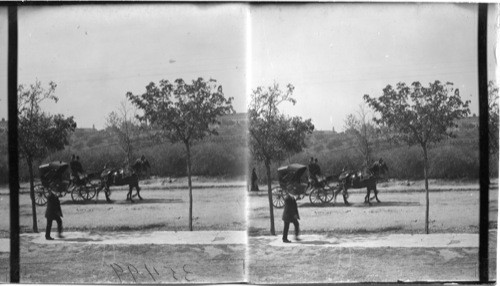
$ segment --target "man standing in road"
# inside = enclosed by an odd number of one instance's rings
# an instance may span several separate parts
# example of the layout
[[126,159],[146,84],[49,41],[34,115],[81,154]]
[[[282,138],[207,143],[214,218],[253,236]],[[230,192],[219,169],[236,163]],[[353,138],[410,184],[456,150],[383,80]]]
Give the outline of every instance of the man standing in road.
[[284,224],[283,237],[282,239],[284,243],[288,243],[292,242],[288,240],[288,232],[290,223],[294,223],[295,233],[295,237],[297,241],[300,241],[299,236],[299,224],[298,220],[300,219],[297,204],[295,199],[292,195],[287,194],[284,200],[284,209],[282,217]]
[[46,211],[45,216],[47,220],[46,232],[45,236],[46,240],[52,240],[54,239],[50,236],[52,225],[53,220],[57,221],[58,235],[59,238],[63,238],[62,233],[62,222],[61,217],[63,217],[59,199],[50,189],[49,191],[49,195],[47,198],[47,207]]

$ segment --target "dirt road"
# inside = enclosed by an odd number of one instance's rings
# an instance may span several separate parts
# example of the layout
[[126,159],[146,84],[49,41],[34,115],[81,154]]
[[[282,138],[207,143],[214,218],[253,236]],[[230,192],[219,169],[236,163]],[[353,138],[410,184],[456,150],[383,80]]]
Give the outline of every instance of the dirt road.
[[[114,233],[68,232],[64,234],[64,238],[47,241],[42,233],[21,234],[21,270],[20,277],[22,283],[151,283],[201,283],[205,282],[218,283],[239,282],[245,280],[246,231],[206,231],[184,232],[158,232],[122,232]],[[0,268],[0,281],[8,283],[8,268]],[[1,262],[8,262],[8,254],[0,253]],[[7,244],[9,239],[1,239],[0,244]]]
[[[249,242],[250,247],[249,254],[249,278],[251,283],[259,284],[266,283],[319,283],[350,282],[445,281],[475,281],[479,279],[478,272],[478,234],[445,234],[441,233],[426,235],[392,234],[384,235],[339,235],[334,237],[322,235],[303,235],[301,241],[288,244],[281,243],[281,236],[262,236],[250,237]],[[490,247],[489,256],[490,280],[496,280],[496,231],[490,231],[490,239],[493,243]]]
[[[352,282],[439,281],[473,281],[478,279],[477,268],[478,234],[461,233],[418,234],[324,235],[312,234],[300,236],[302,241],[283,244],[280,236],[267,236],[249,237],[249,255],[245,255],[246,233],[242,231],[156,232],[95,233],[77,232],[65,233],[65,238],[47,242],[41,234],[24,234],[20,236],[24,246],[21,279],[25,283],[44,282],[87,283],[91,282],[134,283],[236,282],[247,281],[254,283]],[[490,246],[490,269],[491,280],[495,280],[496,244]],[[497,231],[490,231],[491,241],[496,241]],[[8,239],[0,239],[0,247],[8,243]],[[0,271],[0,277],[7,277],[7,271]],[[73,266],[68,268],[68,262]]]

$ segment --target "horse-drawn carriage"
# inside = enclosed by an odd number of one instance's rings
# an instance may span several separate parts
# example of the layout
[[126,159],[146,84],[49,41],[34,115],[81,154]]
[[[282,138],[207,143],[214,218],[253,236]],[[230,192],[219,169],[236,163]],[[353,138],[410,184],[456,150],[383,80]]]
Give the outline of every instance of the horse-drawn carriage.
[[[378,192],[376,186],[381,174],[385,173],[388,169],[387,165],[381,159],[374,163],[371,167],[360,170],[347,170],[336,176],[331,176],[327,177],[321,176],[316,176],[316,178],[309,178],[307,182],[302,178],[307,169],[306,165],[294,164],[278,168],[278,174],[279,186],[272,188],[272,202],[275,207],[280,208],[284,206],[284,197],[288,194],[293,195],[300,199],[308,195],[311,203],[317,205],[330,202],[335,198],[334,203],[338,194],[342,192],[343,199],[345,204],[349,204],[348,200],[348,189],[366,188],[367,192],[365,199],[365,203],[370,204],[370,199],[375,199],[379,203]],[[371,190],[374,194],[374,198],[370,198]]]
[[308,196],[310,201],[313,205],[316,205],[330,202],[333,199],[334,191],[333,187],[329,185],[329,181],[324,177],[318,175],[317,180],[311,179],[307,180],[302,178],[307,170],[307,166],[299,164],[293,164],[278,168],[278,174],[279,186],[274,187],[272,190],[272,202],[275,207],[280,208],[284,206],[284,197],[288,194],[296,196],[298,200]]
[[40,183],[34,186],[35,196],[35,203],[40,206],[46,205],[49,190],[56,194],[57,196],[62,197],[70,192],[73,202],[82,202],[91,200],[95,196],[100,185],[99,177],[94,174],[85,175],[80,177],[69,177],[69,164],[61,161],[55,161],[45,164],[39,166]]

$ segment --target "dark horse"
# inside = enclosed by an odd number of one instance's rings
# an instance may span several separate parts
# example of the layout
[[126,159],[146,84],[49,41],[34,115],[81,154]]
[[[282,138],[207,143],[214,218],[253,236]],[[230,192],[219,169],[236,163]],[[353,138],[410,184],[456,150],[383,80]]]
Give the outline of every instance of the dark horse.
[[[335,201],[338,194],[342,191],[343,198],[345,204],[349,204],[347,200],[348,196],[347,190],[350,188],[365,188],[366,186],[367,192],[365,199],[365,203],[371,204],[370,200],[375,198],[377,202],[381,202],[378,198],[378,192],[376,186],[378,178],[379,180],[380,175],[389,170],[385,162],[381,159],[374,163],[371,167],[356,171],[348,170],[350,171],[344,171],[340,174],[339,179],[341,187],[336,190],[334,195]],[[374,193],[374,197],[370,198],[370,194],[373,189]]]
[[97,189],[96,202],[100,191],[104,189],[107,203],[112,201],[109,198],[111,192],[110,189],[111,186],[118,186],[129,185],[129,190],[126,200],[130,200],[133,204],[132,193],[133,188],[135,188],[137,192],[136,196],[137,195],[141,201],[143,198],[140,196],[139,177],[136,172],[127,172],[123,169],[115,169],[105,168],[101,175],[101,186]]

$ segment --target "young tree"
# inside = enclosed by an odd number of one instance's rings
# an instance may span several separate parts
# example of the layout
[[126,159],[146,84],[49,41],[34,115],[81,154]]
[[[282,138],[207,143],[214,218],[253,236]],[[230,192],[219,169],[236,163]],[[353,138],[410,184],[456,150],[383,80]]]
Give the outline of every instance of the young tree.
[[370,166],[372,159],[372,147],[374,143],[378,137],[378,131],[376,127],[370,122],[368,118],[369,114],[365,108],[364,105],[360,105],[356,115],[354,114],[349,114],[346,118],[344,122],[344,128],[346,133],[349,133],[354,135],[356,139],[356,148],[359,153],[363,156],[366,166]]
[[497,154],[499,146],[499,110],[498,101],[499,97],[498,94],[498,90],[499,90],[494,81],[489,81],[488,88],[488,95],[489,117],[489,146],[490,154]]
[[191,148],[195,142],[200,140],[209,135],[217,135],[215,125],[219,124],[218,119],[220,116],[234,112],[232,105],[232,98],[225,99],[221,85],[217,85],[216,80],[210,79],[208,82],[199,77],[190,84],[181,79],[175,80],[174,84],[166,80],[161,80],[158,86],[152,82],[146,86],[146,92],[141,95],[135,95],[130,92],[126,95],[132,103],[143,111],[143,115],[136,117],[140,120],[149,122],[153,128],[157,128],[161,134],[173,143],[180,142],[184,144],[187,157],[186,157],[189,193],[189,230],[193,231],[192,220],[192,209],[193,205],[191,175]]
[[452,127],[456,127],[456,120],[467,116],[470,112],[468,105],[469,101],[463,102],[460,97],[459,90],[454,88],[452,83],[441,84],[438,80],[426,87],[422,86],[419,82],[413,82],[410,88],[404,83],[398,83],[395,90],[389,85],[383,89],[383,95],[378,98],[372,98],[368,95],[364,95],[364,100],[381,116],[378,118],[374,118],[375,122],[390,128],[398,134],[397,138],[406,142],[410,145],[417,144],[421,146],[423,152],[424,162],[424,172],[426,195],[425,232],[429,234],[429,211],[428,164],[428,148],[430,144],[439,142],[447,136],[453,137]]
[[37,81],[28,87],[23,85],[19,85],[18,90],[18,101],[19,105],[18,112],[18,145],[21,158],[25,159],[29,170],[30,190],[30,195],[32,204],[33,222],[33,231],[38,233],[34,188],[34,178],[33,163],[46,157],[48,153],[64,149],[64,146],[68,144],[68,135],[75,130],[76,126],[73,117],[65,118],[62,114],[50,115],[43,112],[40,107],[40,103],[46,100],[58,101],[58,99],[54,94],[56,88],[56,84],[52,82],[49,83],[49,89],[45,90],[42,86],[41,82]]
[[273,207],[272,203],[271,180],[271,163],[283,160],[288,155],[295,153],[301,152],[305,145],[305,140],[307,135],[312,133],[314,126],[309,118],[304,121],[299,117],[290,118],[281,113],[278,108],[281,103],[288,102],[295,104],[296,100],[292,98],[294,87],[289,83],[285,92],[281,90],[276,82],[273,86],[267,87],[259,87],[252,92],[250,100],[250,104],[248,112],[249,120],[249,133],[250,131],[249,145],[254,158],[264,162],[266,169],[269,205],[270,209],[270,228],[271,234],[275,234]]
[[140,133],[139,131],[140,127],[135,116],[136,115],[127,104],[127,101],[123,101],[120,103],[120,107],[117,112],[114,111],[110,113],[106,119],[106,125],[118,138],[119,145],[120,147],[126,155],[127,165],[131,165],[133,161],[134,142],[138,137]]

